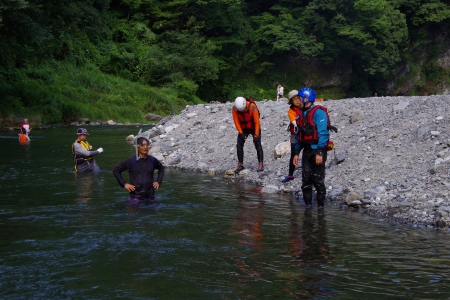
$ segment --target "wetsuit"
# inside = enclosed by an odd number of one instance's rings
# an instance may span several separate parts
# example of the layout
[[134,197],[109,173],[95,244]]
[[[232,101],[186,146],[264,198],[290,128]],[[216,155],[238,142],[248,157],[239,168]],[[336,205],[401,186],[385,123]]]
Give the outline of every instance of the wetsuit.
[[73,155],[74,153],[74,166],[75,170],[79,173],[92,171],[95,172],[99,172],[100,170],[99,166],[95,163],[94,156],[100,153],[99,151],[92,151],[92,146],[86,141],[75,141],[72,147]]
[[164,174],[164,167],[159,160],[152,156],[148,155],[147,158],[140,158],[136,162],[136,156],[133,156],[125,160],[114,168],[113,173],[120,186],[125,187],[126,182],[121,175],[122,172],[128,170],[130,180],[130,184],[135,186],[135,191],[130,192],[130,201],[135,199],[143,201],[154,200],[155,190],[153,186],[154,180],[154,171],[158,170],[157,182],[161,185]]
[[[317,195],[317,201],[319,206],[323,206],[326,197],[325,174],[325,164],[327,157],[327,152],[326,148],[329,138],[329,132],[327,127],[328,121],[327,115],[323,110],[319,109],[314,112],[313,121],[316,127],[318,134],[318,141],[315,143],[300,143],[298,139],[298,134],[296,137],[296,142],[295,151],[296,155],[299,155],[300,151],[303,150],[302,157],[302,189],[304,201],[309,206],[312,202],[312,186],[316,187]],[[315,161],[315,157],[319,152],[322,156],[323,163],[320,165],[316,165]],[[308,111],[315,105],[312,105],[301,112],[306,119]]]

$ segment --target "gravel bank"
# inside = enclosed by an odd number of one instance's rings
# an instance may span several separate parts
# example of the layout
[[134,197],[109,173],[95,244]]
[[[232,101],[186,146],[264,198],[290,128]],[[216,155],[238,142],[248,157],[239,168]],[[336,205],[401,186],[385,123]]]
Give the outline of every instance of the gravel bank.
[[[332,124],[339,128],[338,134],[330,133],[336,147],[335,152],[329,152],[327,163],[326,182],[328,189],[327,200],[341,205],[345,209],[356,209],[375,217],[412,226],[446,228],[450,225],[450,204],[449,200],[450,174],[450,96],[382,97],[343,99],[322,102],[328,109]],[[232,173],[237,163],[236,148],[237,135],[231,115],[232,103],[188,106],[178,115],[161,120],[157,126],[145,132],[152,140],[151,154],[160,159],[167,167],[211,173],[228,181],[245,180],[263,186],[261,193],[288,193],[297,194],[301,187],[300,168],[295,173],[296,179],[285,184],[280,182],[288,173],[289,150],[289,134],[286,129],[288,123],[286,98],[281,102],[266,100],[257,102],[261,114],[262,132],[262,141],[265,159],[265,171],[258,174],[256,152],[250,139],[244,147],[244,164],[246,168],[237,178]]]

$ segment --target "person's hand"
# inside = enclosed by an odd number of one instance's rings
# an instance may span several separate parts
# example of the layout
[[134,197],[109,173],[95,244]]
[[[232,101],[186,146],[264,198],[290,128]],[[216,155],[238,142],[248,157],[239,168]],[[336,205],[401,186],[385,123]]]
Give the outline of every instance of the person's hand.
[[323,163],[323,159],[321,155],[317,154],[316,155],[315,159],[316,165],[321,165]]
[[100,153],[102,153],[104,151],[102,147],[100,148],[99,148],[96,150]]
[[131,192],[135,190],[135,186],[130,184],[126,183],[124,187],[128,192]]
[[159,183],[158,182],[154,182],[153,185],[154,188],[157,189],[159,188]]
[[293,158],[293,164],[296,166],[300,165],[299,164],[298,160],[299,158],[298,154],[297,156],[296,154]]
[[245,140],[247,137],[244,133],[240,133],[239,136],[241,139]]
[[255,139],[259,138],[259,135],[258,134],[254,134],[253,137]]

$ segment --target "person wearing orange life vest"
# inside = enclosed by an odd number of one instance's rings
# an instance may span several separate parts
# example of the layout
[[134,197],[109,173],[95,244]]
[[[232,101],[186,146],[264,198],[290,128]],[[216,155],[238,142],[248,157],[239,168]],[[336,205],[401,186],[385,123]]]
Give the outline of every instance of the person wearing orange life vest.
[[238,164],[235,170],[236,175],[245,168],[243,164],[244,153],[243,148],[246,140],[249,135],[253,135],[253,142],[257,153],[258,163],[258,167],[257,171],[260,172],[264,171],[263,156],[263,151],[261,143],[261,131],[259,111],[254,100],[250,98],[238,97],[235,100],[235,104],[232,109],[232,114],[235,126],[238,132],[237,141],[237,150]]
[[96,150],[92,150],[92,146],[88,143],[86,139],[88,134],[87,130],[84,128],[79,128],[77,131],[77,140],[73,143],[72,147],[72,151],[74,156],[74,167],[77,173],[91,172],[99,172],[100,170],[99,166],[95,163],[94,156],[95,156],[103,152],[103,148],[99,148]]
[[299,153],[303,150],[302,157],[302,192],[306,207],[311,209],[312,203],[312,187],[314,186],[317,192],[317,206],[323,209],[326,196],[325,175],[325,164],[327,157],[327,152],[326,148],[329,140],[329,120],[327,112],[319,106],[314,105],[316,97],[315,91],[309,88],[303,88],[298,93],[302,100],[303,108],[299,114],[297,119],[298,133],[296,137],[295,155],[293,159],[294,165],[298,166]]
[[295,147],[296,143],[295,136],[298,131],[298,127],[296,123],[297,116],[300,112],[302,107],[302,102],[297,90],[293,90],[289,92],[288,96],[290,107],[287,113],[289,120],[289,124],[287,129],[290,133],[291,154],[289,162],[289,168],[288,175],[281,181],[284,183],[294,179],[293,175],[295,170],[295,166],[293,163],[293,159],[295,155]]
[[22,145],[26,145],[29,141],[30,140],[27,135],[27,132],[25,128],[21,128],[21,133],[19,135],[19,143]]

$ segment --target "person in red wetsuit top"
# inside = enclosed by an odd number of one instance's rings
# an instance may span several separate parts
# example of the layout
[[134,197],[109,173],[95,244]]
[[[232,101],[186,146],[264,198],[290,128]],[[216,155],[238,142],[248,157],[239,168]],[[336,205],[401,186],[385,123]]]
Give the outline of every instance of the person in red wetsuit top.
[[250,98],[238,97],[235,100],[235,104],[232,109],[232,114],[235,126],[238,132],[237,141],[237,150],[238,164],[235,170],[236,174],[245,169],[243,163],[244,153],[243,148],[246,140],[249,135],[252,135],[255,148],[257,152],[258,164],[259,162],[257,171],[260,172],[264,171],[263,156],[263,151],[261,143],[261,131],[259,111],[254,100]]
[[25,132],[27,140],[30,140],[29,135],[30,130],[31,132],[31,127],[29,123],[28,124],[28,119],[25,118],[23,123],[20,128],[21,132],[21,134],[24,134]]
[[[138,204],[141,202],[149,202],[155,200],[155,190],[158,190],[163,180],[164,174],[164,167],[158,159],[148,154],[150,143],[148,138],[138,135],[135,139],[136,154],[120,163],[114,168],[113,173],[120,186],[126,189],[130,195],[130,204]],[[121,174],[124,170],[129,172],[130,183],[127,183],[124,179]],[[158,170],[157,179],[154,179],[154,174],[155,170]]]

